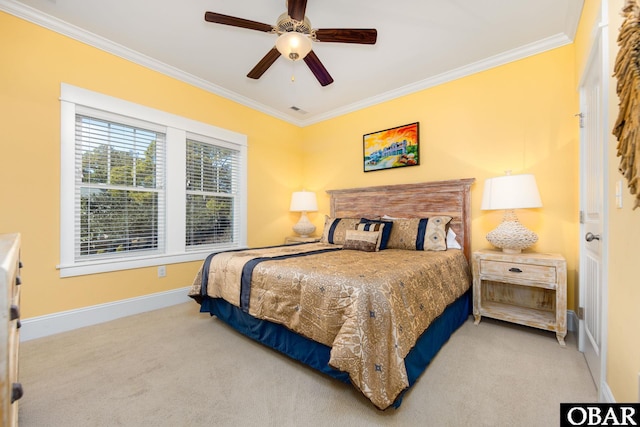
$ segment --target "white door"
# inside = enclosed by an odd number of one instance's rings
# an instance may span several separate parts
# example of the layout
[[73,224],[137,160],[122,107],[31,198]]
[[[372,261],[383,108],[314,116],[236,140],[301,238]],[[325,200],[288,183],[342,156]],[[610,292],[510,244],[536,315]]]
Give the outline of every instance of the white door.
[[583,313],[579,318],[579,350],[583,351],[598,391],[602,392],[601,383],[605,376],[606,310],[605,278],[606,258],[606,219],[607,211],[606,202],[607,188],[605,184],[608,129],[607,104],[607,72],[608,66],[606,48],[606,26],[601,26],[595,39],[587,66],[581,80],[580,91],[581,115],[580,113],[581,130],[580,189],[581,193],[580,236],[579,311]]

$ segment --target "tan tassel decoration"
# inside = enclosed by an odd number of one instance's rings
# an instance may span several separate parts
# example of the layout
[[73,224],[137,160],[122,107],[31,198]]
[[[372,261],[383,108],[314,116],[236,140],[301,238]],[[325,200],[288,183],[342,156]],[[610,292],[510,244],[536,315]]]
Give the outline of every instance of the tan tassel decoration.
[[619,99],[619,113],[612,132],[618,140],[617,151],[617,156],[620,157],[619,170],[626,179],[631,194],[635,195],[635,201],[633,209],[640,207],[639,177],[640,171],[640,144],[638,140],[640,119],[640,5],[637,0],[627,0],[622,12],[624,19],[617,41],[620,48],[614,66],[614,76],[618,79],[616,89]]

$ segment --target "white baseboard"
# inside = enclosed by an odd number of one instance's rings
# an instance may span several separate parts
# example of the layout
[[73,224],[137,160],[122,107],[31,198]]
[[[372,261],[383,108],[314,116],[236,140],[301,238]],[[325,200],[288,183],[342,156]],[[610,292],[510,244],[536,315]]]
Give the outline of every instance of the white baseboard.
[[[189,287],[177,289],[129,299],[62,312],[21,320],[20,338],[22,342],[55,334],[120,318],[191,301],[187,295]],[[567,310],[567,327],[569,331],[578,331],[578,319],[575,311]]]
[[600,389],[600,392],[599,401],[603,403],[616,403],[616,401],[613,395],[611,390],[608,385],[607,381],[602,381]]
[[192,300],[187,296],[189,287],[172,290],[103,304],[36,317],[21,320],[20,341],[22,342],[101,323],[120,318],[171,306]]

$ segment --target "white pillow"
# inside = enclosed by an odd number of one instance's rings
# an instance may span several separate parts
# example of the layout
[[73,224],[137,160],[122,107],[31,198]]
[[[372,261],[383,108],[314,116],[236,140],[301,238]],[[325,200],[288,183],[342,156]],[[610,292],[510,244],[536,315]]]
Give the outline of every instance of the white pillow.
[[456,233],[450,228],[449,228],[447,233],[446,244],[448,249],[462,249],[461,245],[460,245],[456,239]]

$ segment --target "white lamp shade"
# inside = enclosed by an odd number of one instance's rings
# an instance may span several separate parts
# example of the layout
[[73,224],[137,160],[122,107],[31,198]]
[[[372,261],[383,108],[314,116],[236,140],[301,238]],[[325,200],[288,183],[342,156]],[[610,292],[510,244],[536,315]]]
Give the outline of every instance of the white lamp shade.
[[531,174],[522,174],[518,175],[508,175],[487,179],[485,183],[481,208],[483,210],[510,209],[537,208],[542,207],[541,199],[534,176]]
[[312,42],[307,35],[293,31],[291,32],[287,32],[279,36],[276,42],[276,48],[284,57],[293,61],[300,60],[304,58],[312,49]]
[[298,192],[294,192],[292,195],[290,207],[290,211],[297,212],[308,212],[317,211],[317,201],[315,192],[305,191],[300,191]]

